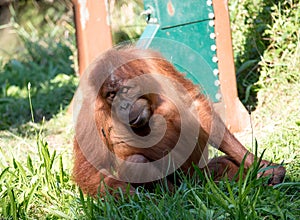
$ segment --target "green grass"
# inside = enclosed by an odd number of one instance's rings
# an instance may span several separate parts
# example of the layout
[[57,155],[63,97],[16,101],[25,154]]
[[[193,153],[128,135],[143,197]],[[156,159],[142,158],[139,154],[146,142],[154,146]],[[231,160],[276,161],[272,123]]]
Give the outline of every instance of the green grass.
[[35,145],[37,149],[37,158],[33,159],[29,154],[23,162],[13,158],[5,165],[1,163],[0,181],[1,185],[0,203],[1,217],[11,217],[15,219],[35,218],[68,219],[133,219],[174,219],[260,219],[266,217],[270,219],[299,219],[299,209],[300,201],[297,189],[300,185],[294,182],[286,183],[273,187],[266,186],[266,178],[255,179],[259,169],[257,162],[249,171],[245,179],[237,182],[222,181],[218,185],[205,176],[199,171],[199,175],[190,179],[183,177],[182,184],[177,187],[174,193],[169,192],[159,185],[153,193],[147,192],[141,188],[137,189],[138,194],[134,196],[121,195],[117,201],[113,196],[108,196],[103,199],[94,199],[86,197],[79,192],[70,179],[70,162],[66,162],[64,154],[54,150],[50,153],[49,146],[41,138],[37,138]]
[[[21,40],[23,49],[18,53],[5,58],[0,58],[0,211],[0,219],[300,219],[300,118],[299,113],[300,99],[300,6],[298,1],[234,1],[230,2],[235,56],[240,99],[248,106],[253,106],[252,119],[254,128],[253,133],[258,142],[258,155],[263,154],[264,158],[279,163],[284,161],[287,171],[285,182],[274,187],[267,186],[265,178],[256,179],[257,172],[262,172],[255,163],[243,181],[231,182],[226,180],[215,183],[198,171],[195,177],[189,178],[176,174],[183,180],[172,194],[159,184],[153,192],[148,192],[142,188],[137,188],[137,194],[133,196],[123,195],[117,201],[113,196],[97,199],[93,199],[82,194],[72,180],[72,142],[73,136],[72,117],[66,113],[79,79],[74,74],[76,67],[76,52],[73,28],[69,18],[63,21],[69,23],[62,28],[58,15],[65,10],[58,0],[55,6],[49,6],[49,14],[55,23],[44,22],[37,14],[38,20],[20,25],[12,23]],[[135,33],[131,27],[123,30],[133,38],[141,31],[138,27]],[[34,25],[47,25],[40,29],[41,33],[36,32]],[[56,15],[51,8],[61,10]],[[62,31],[67,28],[69,35]],[[27,16],[22,7],[23,16]],[[252,142],[247,145],[252,149]],[[43,13],[48,10],[44,7]]]

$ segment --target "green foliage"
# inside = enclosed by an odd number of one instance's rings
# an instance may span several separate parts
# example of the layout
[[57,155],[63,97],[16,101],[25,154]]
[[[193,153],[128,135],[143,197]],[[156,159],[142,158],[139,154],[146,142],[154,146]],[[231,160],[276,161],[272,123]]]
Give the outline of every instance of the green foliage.
[[145,17],[141,15],[141,14],[144,9],[143,2],[138,0],[124,1],[126,0],[120,0],[118,1],[110,1],[109,7],[110,11],[110,17],[112,30],[113,40],[113,44],[118,44],[124,42],[133,42],[138,39],[144,29],[146,25],[146,21]]
[[299,77],[300,65],[300,12],[299,1],[263,1],[259,0],[253,1],[238,1],[230,2],[232,25],[233,45],[235,53],[239,96],[245,105],[251,105],[257,108],[252,117],[254,121],[257,125],[254,132],[261,141],[260,146],[267,146],[266,158],[275,161],[285,161],[288,172],[288,179],[294,181],[300,181],[299,175],[300,165],[299,159],[300,131],[299,121],[300,89]]
[[[287,183],[272,187],[267,186],[267,177],[258,179],[257,176],[267,169],[260,169],[259,164],[260,159],[257,159],[246,175],[244,180],[241,178],[236,182],[227,180],[221,181],[217,184],[211,180],[207,175],[203,176],[203,172],[196,168],[197,175],[191,178],[189,178],[177,173],[177,177],[181,177],[182,183],[177,186],[174,192],[166,191],[162,185],[157,185],[156,190],[152,193],[146,191],[142,188],[137,188],[137,194],[133,196],[122,195],[117,199],[109,195],[102,199],[91,199],[80,194],[79,204],[83,212],[78,218],[97,219],[132,219],[134,215],[136,219],[260,219],[264,218],[273,219],[296,219],[300,216],[297,213],[299,202],[299,195],[296,194],[300,186],[299,184]],[[243,164],[238,174],[240,178],[243,174]]]
[[269,38],[270,44],[267,51],[264,54],[262,61],[260,62],[261,68],[261,76],[258,84],[262,87],[269,87],[276,88],[278,84],[285,85],[299,83],[300,57],[300,12],[299,3],[297,4],[292,1],[288,1],[281,4],[271,6],[272,14],[271,14],[273,22],[264,33]]
[[[27,160],[23,162],[19,161],[15,158],[8,162],[8,165],[2,162],[0,164],[0,217],[4,218],[21,219],[46,217],[57,218],[68,218],[69,208],[63,204],[70,204],[74,199],[74,186],[70,182],[70,174],[64,167],[62,155],[57,155],[55,150],[50,154],[47,143],[41,140],[41,138],[37,138],[36,143],[38,154],[38,159],[33,160],[30,155],[27,156]],[[3,156],[7,156],[3,150],[0,153]]]
[[[70,67],[71,63],[68,58],[70,51],[67,47],[58,44],[56,50],[60,50],[64,52],[65,60],[57,62],[51,55],[42,55],[43,59],[42,63],[37,63],[33,60],[23,61],[12,60],[6,64],[0,73],[0,84],[1,88],[0,99],[1,104],[0,108],[1,116],[0,129],[6,129],[10,127],[19,125],[29,121],[31,119],[29,109],[27,84],[30,82],[32,86],[31,90],[32,96],[32,101],[35,108],[35,118],[38,122],[44,117],[48,119],[66,107],[70,102],[78,81],[73,73],[73,71]],[[59,59],[64,58],[60,53]],[[55,51],[55,54],[59,54],[59,51]]]
[[[20,54],[13,56],[16,58],[10,60],[2,65],[0,71],[0,114],[2,115],[0,123],[0,130],[19,126],[31,120],[28,102],[28,90],[27,86],[30,82],[31,88],[32,102],[35,108],[34,117],[37,122],[44,118],[48,119],[63,109],[70,103],[78,81],[74,73],[73,57],[74,41],[74,37],[69,39],[57,38],[63,33],[59,31],[59,26],[55,27],[52,31],[44,35],[35,31],[28,32],[16,23],[14,23],[15,28],[18,35],[22,42],[24,49]],[[34,26],[28,21],[25,26]]]
[[33,32],[40,36],[47,36],[53,34],[53,29],[56,29],[60,26],[65,28],[60,28],[60,30],[56,30],[61,33],[57,35],[57,37],[63,33],[66,34],[71,30],[69,26],[72,21],[72,16],[69,15],[72,14],[72,5],[71,0],[41,1],[28,1],[22,0],[20,1],[14,1],[13,6],[12,13],[16,22],[21,26],[24,27],[26,32]]
[[[293,75],[290,77],[277,76],[281,79],[295,79],[295,69],[299,73],[299,32],[300,24],[299,20],[300,10],[298,1],[280,0],[274,2],[270,0],[264,1],[259,0],[251,1],[244,1],[236,0],[230,2],[232,25],[233,45],[235,53],[236,68],[238,84],[239,95],[244,104],[255,106],[257,105],[257,93],[263,84],[270,80],[267,78],[274,71],[276,75],[284,73]],[[294,71],[291,72],[287,67],[292,67]],[[277,79],[275,75],[268,78]]]
[[[14,158],[6,165],[1,161],[0,166],[1,170],[0,177],[0,217],[16,219],[38,218],[65,219],[132,219],[133,215],[137,219],[259,219],[263,218],[274,219],[296,219],[300,217],[297,211],[300,204],[300,196],[297,192],[300,188],[300,184],[286,183],[273,187],[267,186],[267,178],[256,179],[256,176],[263,171],[256,161],[246,174],[245,180],[240,179],[236,182],[225,180],[216,184],[208,177],[203,175],[196,167],[197,175],[192,178],[185,177],[178,174],[182,181],[173,192],[167,191],[163,185],[157,185],[155,191],[151,193],[146,191],[142,188],[137,188],[137,194],[133,196],[124,195],[120,191],[120,198],[116,199],[108,194],[105,198],[94,199],[83,195],[81,192],[77,193],[71,180],[69,172],[63,159],[64,155],[58,154],[54,151],[50,152],[48,145],[37,136],[36,145],[38,152],[35,161],[29,155],[23,163]],[[243,176],[243,164],[238,175]],[[2,150],[1,155],[6,154]]]

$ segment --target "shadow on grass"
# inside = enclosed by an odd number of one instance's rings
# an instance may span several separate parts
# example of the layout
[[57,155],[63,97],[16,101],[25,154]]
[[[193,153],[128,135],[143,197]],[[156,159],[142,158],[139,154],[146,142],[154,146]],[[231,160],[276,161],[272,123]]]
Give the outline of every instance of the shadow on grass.
[[72,67],[73,62],[70,58],[72,51],[65,45],[58,43],[50,43],[43,47],[40,43],[24,42],[27,52],[23,57],[19,56],[18,60],[13,59],[0,68],[0,130],[19,127],[21,125],[31,121],[31,113],[30,109],[28,84],[30,83],[31,87],[30,92],[35,122],[41,121],[44,118],[49,119],[67,106],[70,102],[76,88],[77,78]]

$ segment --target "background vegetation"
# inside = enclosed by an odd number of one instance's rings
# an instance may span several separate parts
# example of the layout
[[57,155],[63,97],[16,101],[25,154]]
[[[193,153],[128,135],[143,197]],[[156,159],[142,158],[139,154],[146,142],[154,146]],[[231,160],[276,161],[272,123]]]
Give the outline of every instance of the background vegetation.
[[[264,158],[280,163],[284,160],[287,170],[286,183],[273,187],[266,186],[266,178],[256,179],[259,168],[255,164],[248,173],[245,181],[231,182],[224,180],[217,185],[199,172],[197,178],[183,179],[182,183],[173,195],[159,185],[153,194],[138,188],[138,195],[117,200],[109,196],[104,199],[92,199],[81,194],[71,179],[72,159],[72,118],[67,112],[69,104],[78,83],[77,70],[77,58],[71,5],[69,0],[56,1],[17,1],[11,9],[12,19],[0,27],[0,195],[0,218],[9,219],[122,219],[293,219],[300,219],[300,173],[300,119],[299,115],[300,97],[300,1],[234,0],[230,2],[233,41],[239,94],[242,101],[251,111],[253,126],[253,132],[246,134],[247,138],[241,138],[252,151],[256,145],[252,144],[252,134],[257,138],[259,156],[265,148]],[[110,5],[115,43],[138,37],[141,33],[145,24],[139,15],[142,10],[142,1],[111,1]]]

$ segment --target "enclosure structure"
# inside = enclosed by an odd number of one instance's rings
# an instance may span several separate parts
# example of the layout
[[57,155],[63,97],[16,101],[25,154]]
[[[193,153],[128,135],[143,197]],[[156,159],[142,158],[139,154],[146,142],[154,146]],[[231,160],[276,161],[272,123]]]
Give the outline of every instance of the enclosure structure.
[[112,47],[112,38],[109,20],[108,13],[107,0],[91,1],[73,0],[75,16],[76,34],[77,44],[78,50],[79,68],[79,72],[81,75],[91,62],[104,51]]
[[[217,0],[191,0],[187,1],[171,0],[166,1],[150,0],[144,0],[145,9],[144,13],[147,18],[147,27],[136,45],[141,48],[152,48],[161,52],[170,62],[174,64],[179,71],[185,73],[194,83],[199,84],[204,92],[213,102],[216,109],[228,127],[233,132],[241,131],[250,126],[250,121],[248,113],[238,98],[232,47],[231,38],[230,24],[227,1]],[[112,43],[107,8],[104,1],[83,1],[75,0],[77,39],[78,39],[80,72],[82,72],[95,57],[105,50],[111,47]]]

